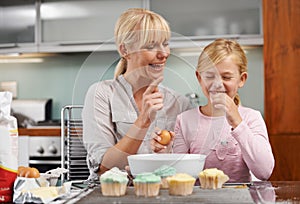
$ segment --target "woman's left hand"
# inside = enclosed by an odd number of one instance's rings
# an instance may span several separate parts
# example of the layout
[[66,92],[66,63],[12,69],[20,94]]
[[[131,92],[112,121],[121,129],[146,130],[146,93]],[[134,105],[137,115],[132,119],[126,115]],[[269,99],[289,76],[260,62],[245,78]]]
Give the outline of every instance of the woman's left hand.
[[161,139],[160,135],[161,131],[162,130],[158,130],[152,133],[151,145],[151,148],[154,153],[171,153],[172,149],[173,141],[174,141],[175,133],[173,131],[169,131],[169,132],[171,136],[171,140],[168,145],[163,145],[160,143],[159,142]]

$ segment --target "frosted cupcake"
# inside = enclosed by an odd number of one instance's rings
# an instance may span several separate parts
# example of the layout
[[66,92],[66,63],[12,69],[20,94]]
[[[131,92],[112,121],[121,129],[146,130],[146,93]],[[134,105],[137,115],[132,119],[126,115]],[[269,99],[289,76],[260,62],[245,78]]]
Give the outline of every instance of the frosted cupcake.
[[173,167],[165,165],[162,166],[154,171],[153,173],[156,175],[161,177],[161,188],[166,189],[170,186],[168,186],[167,178],[176,174],[176,169]]
[[115,167],[108,171],[107,171],[100,176],[101,190],[103,195],[106,196],[121,196],[125,195],[127,187],[127,184],[129,180],[127,176],[128,175],[127,172],[124,172],[120,170],[116,167]]
[[201,188],[213,189],[222,188],[222,186],[225,182],[229,180],[229,178],[223,171],[219,170],[216,168],[209,168],[211,169],[206,169],[200,172],[199,174],[199,178],[201,186]]
[[194,185],[196,180],[195,178],[188,174],[184,173],[178,173],[173,176],[167,178],[167,180],[169,187],[169,194],[171,195],[175,195],[184,196],[192,194]]
[[161,177],[156,175],[152,173],[141,173],[143,174],[138,174],[133,181],[135,193],[138,196],[142,196],[149,197],[156,196],[160,193],[159,192],[161,181]]

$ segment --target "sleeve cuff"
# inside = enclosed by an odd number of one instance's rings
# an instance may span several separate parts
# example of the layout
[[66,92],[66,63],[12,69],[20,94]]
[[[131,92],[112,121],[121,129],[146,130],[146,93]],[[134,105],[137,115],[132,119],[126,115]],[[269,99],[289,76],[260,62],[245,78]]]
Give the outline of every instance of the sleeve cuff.
[[248,128],[245,122],[243,120],[237,127],[233,129],[232,127],[231,129],[232,133],[231,131],[232,136],[236,138],[237,137],[243,133],[243,132],[247,130],[245,129]]

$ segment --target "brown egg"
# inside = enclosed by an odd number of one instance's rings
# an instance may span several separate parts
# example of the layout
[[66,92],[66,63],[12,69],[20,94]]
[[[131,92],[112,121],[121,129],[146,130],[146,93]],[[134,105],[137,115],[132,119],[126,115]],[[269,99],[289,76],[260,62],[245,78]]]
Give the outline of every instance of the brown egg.
[[31,167],[30,169],[29,167],[29,172],[28,177],[31,178],[39,178],[40,176],[39,170],[33,167]]
[[158,141],[159,143],[163,145],[167,145],[169,144],[171,140],[171,136],[170,132],[166,130],[162,130],[160,135],[161,139],[162,140]]
[[32,167],[27,167],[21,166],[19,167],[18,168],[18,175],[19,177],[34,178],[38,178],[40,177],[40,173],[39,173],[38,169],[37,169],[33,167],[31,168]]
[[25,173],[24,169],[27,168],[23,166],[19,166],[18,169],[18,176],[20,177],[24,177]]

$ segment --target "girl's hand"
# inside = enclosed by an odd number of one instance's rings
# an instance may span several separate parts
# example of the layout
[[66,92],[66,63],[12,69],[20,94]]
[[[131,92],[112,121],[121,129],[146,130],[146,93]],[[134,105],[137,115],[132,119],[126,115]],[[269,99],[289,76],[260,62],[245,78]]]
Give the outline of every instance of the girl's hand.
[[216,94],[212,94],[211,96],[211,100],[214,107],[215,108],[221,110],[223,110],[226,116],[226,118],[229,124],[233,128],[237,127],[242,121],[242,119],[238,111],[238,106],[235,104],[233,99],[229,97],[226,93],[218,93]]
[[160,135],[161,134],[161,130],[159,130],[152,133],[151,146],[152,151],[156,153],[171,153],[174,139],[175,137],[175,133],[173,131],[169,131],[171,138],[170,142],[166,145],[161,144],[160,142],[162,139]]

